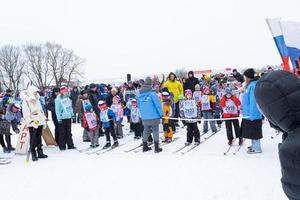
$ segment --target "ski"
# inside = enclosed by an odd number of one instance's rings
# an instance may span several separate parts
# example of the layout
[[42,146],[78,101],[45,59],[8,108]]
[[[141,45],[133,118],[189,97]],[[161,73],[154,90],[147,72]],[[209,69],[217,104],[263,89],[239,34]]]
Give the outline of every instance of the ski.
[[233,144],[229,145],[228,149],[224,152],[224,155],[227,155],[230,151],[231,150],[236,139],[233,139],[232,143]]
[[179,137],[174,137],[171,142],[161,142],[161,146],[164,146],[172,143],[180,139]]
[[11,159],[10,159],[0,159],[0,165],[7,165],[13,162],[12,161]]
[[104,147],[95,147],[97,148],[93,148],[87,151],[86,152],[87,155],[91,155],[99,152],[105,149],[102,148]]
[[102,151],[96,153],[97,155],[101,155],[111,151],[117,148],[125,145],[127,143],[122,143],[124,144],[120,144],[116,147],[111,147],[107,149],[105,149]]
[[128,153],[133,151],[143,146],[141,143],[140,145],[139,145],[135,147],[124,151],[124,152]]
[[[212,132],[214,133],[209,136],[207,137],[204,137],[204,141],[210,138],[214,135],[220,131],[220,129],[215,132]],[[200,141],[200,143],[201,143],[201,142]]]
[[180,148],[173,152],[173,154],[175,154],[181,151],[187,147],[191,145],[185,145],[181,147]]
[[92,147],[88,147],[86,148],[80,149],[76,149],[79,153],[83,153],[88,151],[94,148]]
[[243,143],[240,145],[239,146],[237,150],[232,154],[235,155],[239,152],[242,147],[244,143],[245,139],[243,139]]
[[[143,148],[141,148],[139,149],[134,151],[134,153],[137,153],[143,150]],[[153,142],[152,144],[148,145],[148,147],[152,147],[153,146]],[[141,147],[143,147],[142,145]]]

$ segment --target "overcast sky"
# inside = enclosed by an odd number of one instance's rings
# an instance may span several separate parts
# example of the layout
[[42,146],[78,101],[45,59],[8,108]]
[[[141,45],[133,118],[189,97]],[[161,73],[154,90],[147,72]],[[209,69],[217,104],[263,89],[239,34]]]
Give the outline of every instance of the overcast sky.
[[41,42],[50,41],[59,43],[66,47],[74,50],[76,54],[86,59],[85,76],[87,80],[102,78],[121,77],[129,72],[135,75],[153,74],[171,71],[177,68],[200,69],[222,68],[240,66],[244,67],[249,66],[258,67],[269,64],[280,64],[280,58],[265,21],[265,17],[282,17],[289,20],[300,20],[300,0],[294,0],[194,0],[68,0],[0,0],[0,20],[0,45],[9,44],[19,45],[28,42]]

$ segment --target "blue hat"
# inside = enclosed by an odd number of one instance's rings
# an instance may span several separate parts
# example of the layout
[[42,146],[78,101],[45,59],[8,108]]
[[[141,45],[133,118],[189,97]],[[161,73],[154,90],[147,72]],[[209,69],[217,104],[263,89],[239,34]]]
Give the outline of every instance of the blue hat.
[[232,89],[230,88],[226,88],[225,90],[225,94],[228,94],[232,95],[233,93]]
[[89,103],[88,103],[86,104],[85,105],[85,110],[88,111],[92,110],[93,106]]

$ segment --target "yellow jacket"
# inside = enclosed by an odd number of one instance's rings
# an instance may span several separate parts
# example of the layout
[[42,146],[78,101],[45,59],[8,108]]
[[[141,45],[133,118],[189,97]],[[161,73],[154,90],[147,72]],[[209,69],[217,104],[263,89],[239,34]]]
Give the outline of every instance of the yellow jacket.
[[163,85],[162,87],[164,88],[164,87],[168,88],[169,92],[173,93],[174,97],[174,103],[178,103],[179,101],[179,95],[183,95],[183,88],[182,84],[178,81],[173,81],[167,80]]
[[[163,117],[166,117],[167,118],[172,116],[172,110],[171,105],[164,103],[163,104]],[[169,123],[169,119],[164,119],[163,122],[165,124]]]

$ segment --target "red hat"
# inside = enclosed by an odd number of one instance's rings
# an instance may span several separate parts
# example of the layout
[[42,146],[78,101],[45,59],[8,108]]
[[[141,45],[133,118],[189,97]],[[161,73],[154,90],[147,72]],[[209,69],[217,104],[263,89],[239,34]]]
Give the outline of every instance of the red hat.
[[60,93],[68,92],[68,88],[66,86],[62,86],[60,89]]

